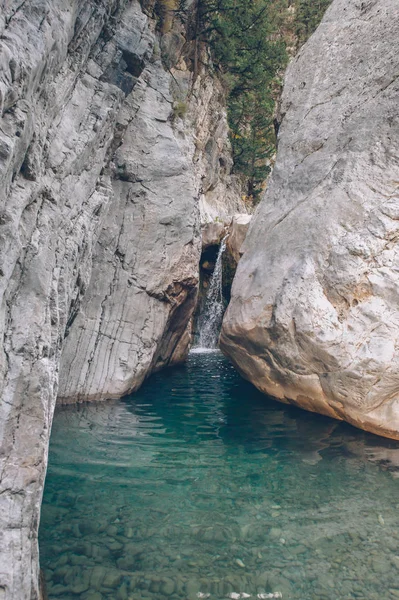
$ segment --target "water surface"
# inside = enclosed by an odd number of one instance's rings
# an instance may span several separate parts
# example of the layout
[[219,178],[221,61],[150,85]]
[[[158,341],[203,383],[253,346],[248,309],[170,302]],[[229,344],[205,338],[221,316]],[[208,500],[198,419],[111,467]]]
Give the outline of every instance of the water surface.
[[359,431],[345,424],[282,405],[266,398],[241,378],[218,352],[193,353],[185,367],[168,370],[151,377],[139,392],[120,401],[57,409],[54,420],[40,531],[41,565],[45,572],[50,599],[69,600],[191,600],[209,595],[214,600],[246,594],[252,597],[280,594],[283,600],[399,600],[398,464],[399,445]]

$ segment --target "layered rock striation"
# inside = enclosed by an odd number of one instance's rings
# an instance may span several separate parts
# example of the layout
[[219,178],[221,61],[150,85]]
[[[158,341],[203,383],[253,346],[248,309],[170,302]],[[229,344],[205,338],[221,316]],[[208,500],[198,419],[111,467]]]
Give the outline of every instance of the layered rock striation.
[[286,75],[282,104],[277,162],[267,191],[252,221],[232,289],[232,299],[224,320],[220,345],[243,375],[264,392],[284,402],[350,422],[356,426],[384,436],[399,439],[399,116],[399,25],[396,0],[334,0],[321,25],[291,64]]
[[[153,370],[183,359],[188,349],[190,320],[197,292],[200,246],[200,204],[219,210],[224,192],[234,212],[241,209],[239,197],[229,179],[227,127],[220,86],[204,68],[193,78],[189,57],[183,54],[184,28],[181,24],[161,37],[156,31],[155,22],[144,13],[137,1],[99,0],[81,3],[76,0],[11,0],[0,5],[0,331],[2,342],[0,352],[0,597],[5,600],[39,597],[37,531],[50,430],[55,401],[72,402],[115,397],[136,389]],[[178,112],[175,105],[184,101],[188,110]]]

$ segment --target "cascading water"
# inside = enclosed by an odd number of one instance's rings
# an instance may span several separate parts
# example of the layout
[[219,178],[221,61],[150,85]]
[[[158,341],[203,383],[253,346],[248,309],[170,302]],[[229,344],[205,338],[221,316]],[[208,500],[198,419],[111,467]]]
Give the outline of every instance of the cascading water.
[[199,319],[199,338],[197,347],[210,349],[217,348],[219,334],[223,318],[224,310],[224,305],[222,287],[222,259],[226,246],[227,234],[223,239],[220,246],[210,284],[206,299],[204,310]]

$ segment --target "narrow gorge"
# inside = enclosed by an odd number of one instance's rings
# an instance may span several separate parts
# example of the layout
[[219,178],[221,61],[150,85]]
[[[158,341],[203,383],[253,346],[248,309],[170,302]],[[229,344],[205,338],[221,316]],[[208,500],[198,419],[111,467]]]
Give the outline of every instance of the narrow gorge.
[[[82,600],[183,600],[257,597],[310,600],[398,598],[399,539],[395,525],[398,444],[351,428],[342,422],[399,441],[398,311],[399,133],[399,13],[395,0],[333,0],[317,30],[297,52],[330,3],[321,1],[318,14],[307,0],[272,0],[274,23],[267,36],[267,48],[249,33],[259,25],[266,7],[242,21],[249,47],[234,49],[211,37],[237,35],[231,23],[214,20],[222,5],[160,0],[0,0],[0,470],[0,600],[48,600]],[[268,79],[259,75],[259,64],[249,69],[259,88],[249,89],[244,53],[267,52]],[[50,438],[55,410],[50,466],[43,506],[40,562],[38,536]],[[278,99],[285,61],[281,38],[292,57],[285,76],[281,104]],[[332,418],[326,419],[275,403],[271,398]],[[254,104],[240,106],[237,96],[240,85]],[[317,523],[328,504],[331,520],[319,530]],[[347,558],[349,577],[340,579],[341,554]],[[238,372],[217,351],[202,354],[197,350],[219,346]],[[226,16],[243,10],[227,3]],[[378,596],[380,574],[385,578],[383,596]],[[296,512],[297,489],[305,495]],[[267,79],[269,96],[258,94]],[[340,596],[334,595],[334,568]],[[321,554],[325,576],[319,578]],[[240,109],[246,117],[237,125]]]

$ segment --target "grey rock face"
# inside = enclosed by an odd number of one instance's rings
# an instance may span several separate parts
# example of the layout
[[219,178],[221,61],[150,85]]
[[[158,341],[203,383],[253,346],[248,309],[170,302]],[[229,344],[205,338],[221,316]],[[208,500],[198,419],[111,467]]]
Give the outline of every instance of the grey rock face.
[[236,265],[237,265],[241,257],[241,249],[245,240],[252,219],[252,215],[246,214],[237,214],[233,215],[231,223],[228,230],[228,237],[226,241],[226,251],[230,254]]
[[201,228],[202,240],[202,251],[213,245],[219,245],[224,236],[227,235],[226,244],[226,248],[230,253],[237,264],[239,260],[241,247],[244,241],[251,221],[252,215],[245,213],[240,213],[231,215],[227,222],[218,221],[210,222],[203,224]]
[[202,239],[202,249],[204,250],[210,247],[210,246],[219,245],[221,241],[225,234],[226,226],[223,222],[219,221],[212,222],[206,223],[201,227]]
[[[206,72],[196,80],[198,100],[205,121],[173,121],[173,82],[181,79],[189,90],[191,75],[183,63],[164,71],[153,23],[143,14],[138,3],[121,0],[99,0],[81,3],[76,0],[30,0],[0,3],[0,332],[2,341],[0,353],[0,598],[10,600],[39,597],[37,530],[53,410],[59,387],[60,401],[70,402],[119,396],[137,388],[150,371],[184,358],[190,338],[188,325],[196,297],[200,243],[200,196],[212,191],[201,180],[206,170],[213,181],[212,160],[218,172],[214,184],[220,189],[218,198],[206,198],[210,205],[224,195],[218,159],[204,151],[216,127],[215,116],[223,111],[213,98],[206,112],[201,90],[212,96],[211,83]],[[200,127],[203,144],[197,149],[194,140]],[[224,139],[219,152],[229,143]],[[201,78],[208,82],[201,88]]]
[[[132,95],[128,97],[119,115],[119,122],[125,130],[123,140],[114,156],[115,174],[112,184],[112,208],[104,220],[94,251],[91,282],[63,345],[61,364],[59,398],[60,402],[117,397],[138,387],[151,368],[168,363],[178,342],[186,327],[195,303],[199,254],[198,208],[196,185],[193,172],[168,120],[172,104],[169,88],[169,76],[157,62],[148,66]],[[167,343],[163,336],[172,334]]]
[[289,67],[285,82],[277,162],[268,190],[252,221],[232,290],[232,300],[225,317],[221,339],[222,348],[232,359],[242,373],[260,389],[282,401],[341,419],[378,434],[399,439],[399,135],[398,103],[399,87],[399,31],[398,8],[395,0],[376,0],[365,2],[334,0],[319,28]]

